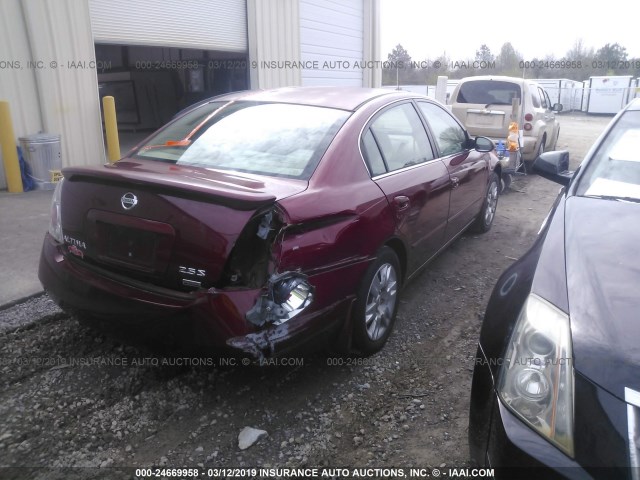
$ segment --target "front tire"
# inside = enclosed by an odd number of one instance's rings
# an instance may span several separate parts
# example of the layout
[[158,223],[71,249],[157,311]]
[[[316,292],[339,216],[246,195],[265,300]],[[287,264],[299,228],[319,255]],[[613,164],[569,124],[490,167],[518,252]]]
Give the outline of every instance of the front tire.
[[358,295],[353,314],[354,334],[354,343],[360,353],[364,355],[371,355],[382,349],[391,333],[395,322],[398,305],[398,299],[400,283],[400,269],[398,257],[390,247],[383,247],[379,251],[376,259],[370,266],[364,276],[358,291]]
[[488,232],[491,228],[496,212],[500,188],[500,181],[496,173],[492,172],[489,178],[489,183],[481,210],[472,227],[473,230],[480,233]]

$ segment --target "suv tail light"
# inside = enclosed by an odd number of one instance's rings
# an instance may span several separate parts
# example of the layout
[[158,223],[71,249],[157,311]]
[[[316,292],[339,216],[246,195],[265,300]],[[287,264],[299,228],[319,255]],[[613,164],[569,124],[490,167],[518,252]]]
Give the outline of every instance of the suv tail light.
[[[528,113],[524,115],[524,118],[525,122],[531,122],[534,118],[534,117],[532,113]],[[523,129],[526,131],[531,131],[533,127],[531,124],[532,123],[526,123],[523,125]]]

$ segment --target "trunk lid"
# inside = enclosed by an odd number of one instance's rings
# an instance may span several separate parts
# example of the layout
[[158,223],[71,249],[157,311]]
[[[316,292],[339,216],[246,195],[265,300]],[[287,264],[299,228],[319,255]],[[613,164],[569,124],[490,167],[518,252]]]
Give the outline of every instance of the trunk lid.
[[68,251],[78,259],[99,268],[164,287],[179,290],[222,286],[225,265],[238,238],[254,215],[281,199],[305,190],[308,182],[176,165],[153,161],[121,161],[115,164],[99,167],[68,168],[64,170],[65,181],[62,193],[62,228]]

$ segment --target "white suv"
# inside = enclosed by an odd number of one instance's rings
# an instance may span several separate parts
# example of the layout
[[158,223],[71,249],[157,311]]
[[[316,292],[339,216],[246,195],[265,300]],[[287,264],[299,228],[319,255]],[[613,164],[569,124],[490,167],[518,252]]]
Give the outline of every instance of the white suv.
[[520,99],[520,110],[517,122],[523,133],[521,149],[522,159],[531,163],[542,151],[555,149],[561,128],[554,114],[563,108],[560,104],[551,105],[549,97],[543,87],[531,80],[502,76],[479,76],[463,78],[453,91],[450,100],[453,113],[463,124],[472,136],[485,136],[493,139],[495,143],[506,140],[512,109],[512,98]]

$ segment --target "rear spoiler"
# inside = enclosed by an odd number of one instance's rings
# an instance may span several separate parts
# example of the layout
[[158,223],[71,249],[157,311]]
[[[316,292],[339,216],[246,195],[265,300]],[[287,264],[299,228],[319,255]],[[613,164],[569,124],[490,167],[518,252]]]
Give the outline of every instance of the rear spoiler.
[[69,167],[61,170],[66,181],[104,184],[116,186],[126,189],[135,188],[149,191],[154,193],[199,200],[206,202],[224,205],[239,210],[253,210],[272,203],[276,200],[276,196],[267,192],[250,189],[209,178],[205,179],[193,176],[178,175],[174,176],[146,171],[136,171],[128,169],[115,168],[109,164],[101,167]]

